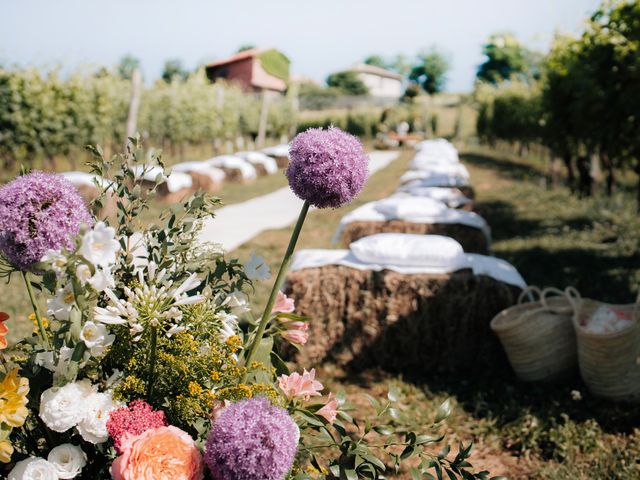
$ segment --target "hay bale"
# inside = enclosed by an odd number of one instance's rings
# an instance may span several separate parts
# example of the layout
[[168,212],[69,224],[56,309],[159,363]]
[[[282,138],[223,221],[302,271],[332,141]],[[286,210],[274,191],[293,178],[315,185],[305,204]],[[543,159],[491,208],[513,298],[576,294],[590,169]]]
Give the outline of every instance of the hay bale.
[[193,184],[192,189],[194,191],[198,191],[212,193],[219,191],[222,187],[222,182],[215,182],[211,176],[201,173],[193,171],[186,172],[191,176]]
[[253,165],[255,169],[258,176],[265,176],[269,174],[265,166],[265,165],[258,163],[254,163]]
[[455,188],[457,188],[467,197],[472,200],[475,199],[475,191],[473,187],[471,186],[459,186]]
[[278,166],[278,168],[287,168],[289,164],[289,157],[287,156],[272,156],[276,162]]
[[157,198],[161,201],[168,204],[175,204],[184,202],[187,199],[193,194],[193,189],[189,187],[182,188],[175,191],[171,191],[168,186],[167,182],[163,182],[157,186],[156,191]]
[[487,255],[490,249],[489,242],[484,232],[477,228],[462,224],[432,223],[418,223],[395,219],[386,221],[354,221],[345,225],[342,234],[342,243],[348,248],[351,243],[361,238],[379,233],[397,233],[430,234],[440,235],[452,238],[459,242],[466,253],[476,253]]
[[[100,209],[93,209],[95,215],[99,218],[105,218],[114,216],[117,210],[116,199],[112,192],[107,192],[103,200],[103,207]],[[95,185],[81,184],[74,184],[76,189],[88,206],[101,194],[100,190]]]
[[515,303],[521,289],[484,276],[476,276],[469,268],[449,274],[403,274],[388,270],[379,271],[360,270],[342,266],[331,265],[294,271],[288,274],[285,293],[296,300],[296,312],[310,317],[310,340],[299,353],[289,350],[285,351],[289,358],[307,367],[326,361],[334,361],[348,368],[358,370],[374,366],[379,366],[390,371],[410,371],[416,374],[432,371],[450,371],[471,366],[479,359],[504,359],[501,346],[489,326],[492,318],[499,312]]

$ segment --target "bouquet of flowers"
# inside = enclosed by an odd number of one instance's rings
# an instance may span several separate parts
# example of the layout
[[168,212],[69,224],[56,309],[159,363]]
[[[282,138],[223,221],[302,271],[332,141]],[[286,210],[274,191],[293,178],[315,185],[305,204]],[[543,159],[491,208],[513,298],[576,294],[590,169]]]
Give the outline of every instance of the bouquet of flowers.
[[[335,128],[302,132],[291,144],[291,163],[287,171],[292,190],[305,201],[265,309],[259,319],[252,318],[248,294],[253,281],[268,278],[270,269],[255,255],[246,266],[227,258],[218,245],[197,240],[202,221],[213,214],[220,201],[198,193],[175,210],[167,209],[156,225],[141,227],[138,223],[155,189],[140,182],[144,155],[138,138],[132,138],[124,154],[105,160],[99,147],[93,148],[92,172],[107,181],[99,183],[103,193],[92,205],[97,212],[108,194],[117,200],[116,219],[97,219],[71,185],[59,175],[36,172],[23,174],[0,189],[0,272],[7,280],[23,282],[32,304],[33,335],[7,347],[6,314],[0,317],[0,476],[13,480],[97,479],[136,480],[250,480],[383,478],[400,470],[401,461],[410,460],[411,478],[488,478],[488,472],[472,473],[468,459],[472,445],[460,445],[455,456],[446,443],[437,454],[428,450],[445,439],[438,429],[451,410],[447,401],[434,416],[434,422],[417,432],[407,430],[393,391],[384,401],[369,398],[376,412],[375,420],[357,421],[343,394],[327,393],[313,371],[290,372],[278,352],[284,342],[302,348],[308,337],[306,319],[296,315],[294,302],[279,290],[309,206],[336,208],[351,201],[365,183],[368,161],[358,140]],[[152,161],[164,168],[159,155]]]

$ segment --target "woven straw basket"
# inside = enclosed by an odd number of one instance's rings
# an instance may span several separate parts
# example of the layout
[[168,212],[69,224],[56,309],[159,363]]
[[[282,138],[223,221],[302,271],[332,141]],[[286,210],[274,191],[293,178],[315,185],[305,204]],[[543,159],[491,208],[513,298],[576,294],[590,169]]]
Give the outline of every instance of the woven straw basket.
[[[572,323],[573,305],[570,299],[576,290],[570,288],[564,291],[548,288],[541,292],[537,287],[530,287],[520,295],[519,304],[509,308],[498,314],[491,322],[491,327],[498,336],[505,350],[510,363],[516,374],[522,381],[551,381],[565,376],[576,369],[577,361],[576,339]],[[531,297],[537,295],[538,299],[527,303],[522,303],[527,295]]]
[[[613,305],[600,302],[585,298],[574,299],[575,305],[575,311],[573,321],[577,336],[578,354],[579,364],[582,377],[589,390],[595,395],[615,400],[634,401],[640,401],[640,322],[638,317],[640,294],[635,304]],[[588,331],[585,327],[586,320],[592,316],[597,309],[604,305],[628,313],[632,319],[631,325],[623,330],[611,333],[596,333]]]

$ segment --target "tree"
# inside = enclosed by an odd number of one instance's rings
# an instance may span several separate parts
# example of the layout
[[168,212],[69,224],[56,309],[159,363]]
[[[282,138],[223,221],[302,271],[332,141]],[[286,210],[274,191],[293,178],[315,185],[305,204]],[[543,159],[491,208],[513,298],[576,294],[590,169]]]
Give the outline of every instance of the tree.
[[445,55],[438,51],[434,46],[427,50],[423,51],[417,55],[418,61],[413,67],[409,75],[410,80],[420,85],[427,93],[432,94],[439,92],[443,89],[446,79],[445,75],[449,68],[449,63]]
[[365,58],[364,63],[368,65],[376,66],[381,68],[385,68],[385,69],[389,68],[389,64],[388,63],[382,56],[374,54],[369,56]]
[[238,48],[236,53],[239,53],[250,50],[254,49],[257,47],[253,44],[243,44]]
[[351,95],[367,95],[369,92],[365,84],[361,81],[356,72],[350,71],[345,71],[332,74],[327,77],[327,84],[328,86],[337,88],[346,94]]
[[477,72],[477,79],[492,83],[497,83],[503,80],[509,79],[512,75],[527,73],[530,69],[530,61],[532,57],[531,53],[522,45],[516,37],[511,34],[505,33],[491,35],[487,41],[483,48],[483,53],[487,58],[485,62],[481,64]]
[[126,55],[122,57],[118,65],[117,69],[120,76],[125,79],[131,79],[135,69],[140,67],[140,60],[130,54],[126,54]]
[[162,75],[162,78],[165,82],[170,83],[175,79],[184,80],[188,77],[189,73],[183,66],[181,60],[177,59],[170,59],[165,61]]

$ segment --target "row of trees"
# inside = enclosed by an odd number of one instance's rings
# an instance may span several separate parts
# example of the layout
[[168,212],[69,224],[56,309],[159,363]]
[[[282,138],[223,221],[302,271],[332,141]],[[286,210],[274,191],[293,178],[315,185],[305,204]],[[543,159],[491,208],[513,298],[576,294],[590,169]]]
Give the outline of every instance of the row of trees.
[[[43,72],[35,69],[0,69],[0,147],[0,156],[8,167],[19,162],[29,162],[37,158],[45,158],[55,167],[55,158],[69,154],[79,146],[96,143],[118,149],[124,141],[132,84],[120,70],[79,71],[64,77],[57,71]],[[217,139],[217,145],[241,137],[256,137],[262,100],[254,95],[245,93],[235,86],[222,83],[210,84],[201,70],[183,77],[178,75],[168,82],[161,80],[143,89],[138,120],[138,130],[151,139],[153,144],[176,150],[186,145],[208,144]],[[267,134],[276,138],[291,132],[295,125],[293,101],[289,96],[270,101]]]
[[[587,163],[592,157],[597,158],[605,171],[607,192],[611,193],[615,183],[616,172],[631,167],[640,175],[640,2],[627,0],[605,3],[589,20],[582,35],[578,37],[557,36],[548,55],[538,61],[521,49],[519,53],[512,48],[508,58],[522,61],[507,61],[489,75],[481,67],[477,78],[490,82],[480,83],[475,92],[479,107],[478,132],[481,137],[489,141],[501,140],[521,144],[539,143],[548,147],[555,156],[563,159],[567,167],[569,182],[573,186],[576,170],[589,171]],[[637,198],[640,204],[640,181]]]

